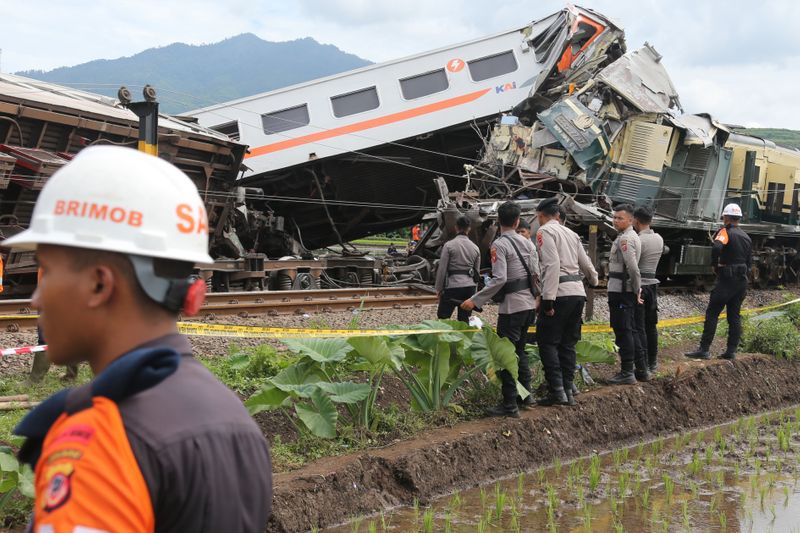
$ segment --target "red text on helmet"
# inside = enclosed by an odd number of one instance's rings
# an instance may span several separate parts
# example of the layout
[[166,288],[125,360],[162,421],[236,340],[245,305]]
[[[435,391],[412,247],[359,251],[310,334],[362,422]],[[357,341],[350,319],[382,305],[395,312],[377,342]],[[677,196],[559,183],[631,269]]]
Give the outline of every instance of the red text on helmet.
[[176,226],[179,232],[187,234],[192,233],[208,233],[208,229],[207,217],[205,209],[202,205],[198,205],[195,210],[190,204],[179,204],[176,208],[176,213],[180,221]]
[[55,204],[54,215],[61,216],[70,216],[94,219],[104,221],[108,220],[114,223],[125,224],[134,227],[141,227],[143,220],[143,216],[141,212],[127,209],[117,206],[113,207],[106,204],[99,204],[90,202],[57,200]]

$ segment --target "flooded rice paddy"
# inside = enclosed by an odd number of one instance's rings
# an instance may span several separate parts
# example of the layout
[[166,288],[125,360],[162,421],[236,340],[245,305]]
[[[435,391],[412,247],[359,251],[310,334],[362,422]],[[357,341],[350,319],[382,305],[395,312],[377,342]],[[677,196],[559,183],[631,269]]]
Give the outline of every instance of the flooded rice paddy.
[[556,458],[552,466],[520,474],[493,484],[448,495],[425,506],[418,504],[377,516],[354,519],[351,523],[329,530],[337,532],[616,532],[667,532],[690,531],[729,532],[800,532],[800,407],[790,410],[743,418],[732,424],[635,445],[565,463]]

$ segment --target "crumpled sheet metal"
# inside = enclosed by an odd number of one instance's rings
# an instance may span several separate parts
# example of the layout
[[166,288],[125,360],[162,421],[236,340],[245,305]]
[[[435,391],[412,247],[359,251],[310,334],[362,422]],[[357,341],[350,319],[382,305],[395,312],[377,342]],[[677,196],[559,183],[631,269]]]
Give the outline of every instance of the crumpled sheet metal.
[[627,53],[610,65],[598,73],[597,78],[622,96],[643,113],[671,113],[676,105],[680,109],[678,94],[664,66],[660,63],[661,57],[651,45],[646,43],[642,48]]
[[719,130],[725,131],[726,135],[731,133],[729,129],[715,120],[709,114],[687,114],[674,117],[669,117],[669,121],[677,127],[687,130],[684,139],[684,144],[688,145],[701,144],[705,147],[715,144],[715,138]]
[[575,97],[571,97],[560,101],[538,115],[539,120],[545,127],[571,155],[580,168],[585,169],[608,153],[610,144],[602,128],[602,124],[596,116]]

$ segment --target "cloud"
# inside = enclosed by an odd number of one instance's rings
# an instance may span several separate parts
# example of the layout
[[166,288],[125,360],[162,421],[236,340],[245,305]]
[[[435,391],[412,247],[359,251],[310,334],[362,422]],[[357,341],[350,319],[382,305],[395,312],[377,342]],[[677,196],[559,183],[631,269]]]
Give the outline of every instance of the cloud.
[[[148,0],[118,0],[112,3],[80,0],[64,3],[41,0],[5,0],[1,49],[4,72],[34,68],[43,69],[135,54],[143,49],[179,42],[194,44],[214,42],[248,31],[270,40],[289,40],[308,36],[373,61],[390,60],[517,27],[561,9],[566,2],[553,0],[509,0],[495,4],[463,0],[390,0],[296,0],[292,2],[246,2],[242,0],[173,0],[169,2]],[[689,0],[586,0],[579,3],[607,15],[625,27],[629,48],[638,48],[647,40],[660,51],[688,112],[708,111],[726,122],[800,128],[800,107],[792,87],[796,86],[800,61],[800,34],[794,27],[800,15],[800,3],[784,0],[769,0],[755,4],[750,0],[711,1]]]

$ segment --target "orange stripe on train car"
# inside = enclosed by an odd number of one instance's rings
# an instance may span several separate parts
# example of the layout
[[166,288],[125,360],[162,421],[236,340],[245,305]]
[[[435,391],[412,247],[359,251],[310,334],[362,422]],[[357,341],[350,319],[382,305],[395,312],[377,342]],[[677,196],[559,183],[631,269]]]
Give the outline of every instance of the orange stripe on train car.
[[392,114],[347,125],[275,143],[252,148],[245,158],[251,158],[323,140],[390,124],[472,102],[489,92],[491,88],[487,88],[460,96]]

